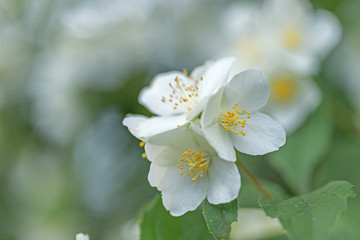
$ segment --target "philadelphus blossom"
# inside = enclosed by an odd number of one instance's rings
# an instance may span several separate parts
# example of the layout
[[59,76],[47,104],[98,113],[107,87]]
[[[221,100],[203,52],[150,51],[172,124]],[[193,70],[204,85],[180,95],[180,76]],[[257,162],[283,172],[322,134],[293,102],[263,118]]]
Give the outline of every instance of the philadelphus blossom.
[[319,60],[323,59],[339,41],[341,36],[341,28],[337,19],[330,12],[323,10],[313,10],[311,4],[306,0],[267,0],[261,12],[262,17],[261,21],[264,29],[268,34],[266,34],[271,45],[275,51],[279,51],[279,55],[282,55],[299,67],[303,67],[302,71],[307,72],[309,68],[317,72],[318,68]]
[[151,136],[183,125],[197,116],[201,113],[210,95],[227,82],[231,68],[236,58],[224,58],[214,62],[209,62],[197,68],[189,75],[185,69],[183,73],[175,71],[156,75],[150,86],[143,89],[139,96],[139,102],[157,116],[150,118],[139,115],[129,115],[124,119],[123,124],[128,127],[132,134],[138,138],[145,140]]
[[254,70],[246,70],[236,75],[223,87],[212,96],[208,102],[201,116],[201,126],[206,138],[222,158],[232,161],[236,161],[236,155],[233,146],[239,151],[251,155],[262,155],[276,150],[285,143],[285,132],[282,126],[276,121],[263,113],[253,112],[263,107],[267,102],[269,95],[269,90],[267,80],[260,71]]
[[227,32],[228,44],[227,54],[235,54],[239,59],[235,64],[232,75],[249,68],[261,69],[268,77],[270,92],[269,102],[261,111],[266,112],[282,123],[289,134],[297,129],[318,106],[321,101],[321,91],[311,77],[319,71],[320,62],[339,41],[341,34],[341,28],[336,18],[329,12],[322,10],[313,10],[311,4],[304,0],[266,0],[261,8],[249,4],[232,7],[226,14],[224,25]]
[[211,204],[218,204],[230,202],[237,197],[240,187],[240,175],[235,164],[236,156],[234,147],[241,152],[253,155],[264,154],[276,150],[285,143],[285,132],[281,125],[266,115],[261,113],[253,112],[264,106],[269,96],[269,88],[265,77],[259,70],[249,70],[241,72],[233,77],[229,77],[234,60],[233,58],[224,58],[212,63],[208,63],[194,70],[190,76],[186,73],[175,72],[158,75],[150,87],[146,88],[141,92],[139,100],[153,112],[159,116],[149,118],[139,115],[131,115],[126,117],[123,122],[134,136],[143,141],[139,146],[145,146],[143,157],[147,157],[151,162],[148,178],[151,186],[156,187],[162,193],[163,205],[173,216],[179,216],[189,211],[195,210],[206,197]]
[[89,236],[86,234],[78,233],[76,236],[76,240],[90,240]]
[[184,126],[159,134],[150,138],[144,147],[148,158],[151,162],[150,171],[148,177],[151,186],[156,187],[162,194],[162,200],[165,207],[174,216],[179,216],[189,211],[195,210],[206,197],[211,204],[218,204],[230,202],[237,197],[240,189],[240,176],[235,163],[224,160],[217,153],[213,147],[211,147],[204,137],[200,129],[195,123],[188,127]]

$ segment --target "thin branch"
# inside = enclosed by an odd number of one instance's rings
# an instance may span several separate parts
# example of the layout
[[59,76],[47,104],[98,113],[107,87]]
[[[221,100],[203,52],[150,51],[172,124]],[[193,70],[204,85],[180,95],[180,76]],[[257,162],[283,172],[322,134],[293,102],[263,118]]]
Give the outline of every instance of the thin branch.
[[256,187],[266,198],[270,200],[273,199],[272,195],[268,192],[266,190],[255,177],[245,166],[245,165],[242,164],[239,159],[236,162],[236,163],[243,172],[248,176],[251,181]]

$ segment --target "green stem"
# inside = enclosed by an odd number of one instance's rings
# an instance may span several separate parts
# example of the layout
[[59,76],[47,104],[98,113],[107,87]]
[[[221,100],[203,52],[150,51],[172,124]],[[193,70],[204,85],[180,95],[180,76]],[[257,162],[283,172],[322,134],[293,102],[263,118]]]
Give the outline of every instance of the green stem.
[[255,186],[266,198],[270,200],[273,199],[272,195],[268,192],[266,190],[255,177],[245,166],[245,165],[242,164],[239,159],[236,162],[236,163],[243,172],[248,176],[251,181]]

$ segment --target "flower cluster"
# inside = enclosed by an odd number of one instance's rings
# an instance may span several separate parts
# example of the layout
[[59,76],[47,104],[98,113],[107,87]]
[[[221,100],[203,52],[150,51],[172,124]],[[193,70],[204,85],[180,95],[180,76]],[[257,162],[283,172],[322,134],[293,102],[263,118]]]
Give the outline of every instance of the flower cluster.
[[135,137],[143,141],[140,145],[145,147],[145,156],[151,161],[150,171],[148,177],[150,184],[162,192],[162,198],[164,206],[173,216],[180,216],[188,211],[195,210],[206,197],[211,204],[218,204],[230,202],[237,197],[241,186],[240,175],[236,166],[236,150],[250,155],[262,155],[276,150],[285,143],[285,131],[280,124],[268,116],[256,111],[265,105],[269,96],[269,89],[266,77],[258,70],[247,70],[230,77],[235,58],[224,58],[214,62],[208,62],[197,68],[190,74],[186,71],[164,73],[156,76],[149,87],[144,88],[140,93],[139,102],[157,115],[149,118],[141,115],[134,115],[130,114],[124,119],[123,123]]
[[288,133],[295,131],[320,104],[322,97],[321,91],[313,79],[313,75],[320,71],[320,63],[340,40],[341,36],[341,28],[339,22],[333,14],[324,10],[314,10],[309,2],[305,0],[266,0],[261,7],[242,3],[231,6],[224,16],[224,27],[228,42],[227,47],[224,51],[228,54],[234,55],[239,58],[236,64],[235,72],[249,68],[261,69],[268,77],[271,96],[267,105],[262,111],[272,116],[284,126]]

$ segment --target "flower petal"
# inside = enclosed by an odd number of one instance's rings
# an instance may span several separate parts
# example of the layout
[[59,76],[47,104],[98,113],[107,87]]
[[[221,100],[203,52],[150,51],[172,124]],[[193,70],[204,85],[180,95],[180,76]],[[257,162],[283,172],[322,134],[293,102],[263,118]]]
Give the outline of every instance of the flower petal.
[[131,134],[138,138],[140,138],[139,137],[135,135],[135,128],[142,122],[148,119],[148,117],[141,115],[131,114],[127,114],[123,120],[122,124],[127,127]]
[[265,107],[267,113],[273,117],[283,125],[287,133],[289,134],[296,130],[300,125],[304,123],[308,116],[317,109],[321,102],[322,98],[322,94],[320,89],[312,79],[303,78],[298,80],[298,96],[292,101],[287,104],[283,105],[269,104]]
[[207,178],[199,178],[194,181],[191,180],[191,177],[187,176],[181,176],[179,173],[179,169],[175,168],[169,168],[164,177],[163,182],[161,186],[162,192],[162,197],[163,203],[166,209],[170,211],[171,215],[176,216],[180,216],[189,211],[195,210],[201,203],[205,198],[207,194]]
[[218,121],[220,114],[223,112],[222,107],[222,101],[224,89],[224,87],[221,87],[217,92],[210,97],[207,103],[201,116],[201,118],[200,122],[203,127],[205,127],[214,123]]
[[169,130],[174,129],[185,124],[186,122],[186,117],[185,113],[180,115],[172,116],[156,117],[152,117],[142,121],[138,125],[134,130],[133,133],[137,138],[146,140],[150,137],[155,135]]
[[232,65],[233,65],[236,59],[232,57],[230,58],[223,58],[215,62],[208,68],[203,77],[203,81],[201,81],[200,92],[200,98],[202,98],[208,96],[212,94],[220,87],[228,81],[228,80]]
[[241,184],[240,175],[235,163],[231,163],[223,160],[219,158],[214,157],[209,167],[208,174],[208,194],[207,198],[210,203],[215,204],[227,203],[235,199],[238,195],[240,188]]
[[251,115],[251,118],[247,122],[245,127],[243,131],[246,135],[245,136],[232,134],[230,135],[234,146],[238,151],[251,155],[262,155],[279,149],[283,145],[284,145],[286,140],[286,136],[284,128],[279,123],[268,116],[261,113],[256,112]]
[[192,70],[191,75],[194,79],[198,80],[202,77],[203,77],[205,73],[214,63],[213,61],[206,61],[203,65],[199,66]]
[[215,150],[217,152],[218,156],[225,160],[235,162],[236,160],[236,154],[228,132],[218,123],[216,123],[203,128],[203,131],[206,138],[210,144]]
[[145,146],[145,150],[147,157],[148,160],[157,165],[163,167],[169,167],[176,166],[176,165],[179,160],[181,156],[181,152],[177,149],[172,148],[174,147],[163,145],[158,145],[147,142]]
[[341,27],[339,22],[334,15],[327,11],[323,10],[318,10],[315,14],[312,23],[311,21],[311,26],[308,26],[310,30],[308,34],[309,38],[310,36],[309,42],[312,43],[308,45],[311,49],[311,51],[316,52],[322,58],[326,57],[326,56],[340,40],[341,36]]
[[194,108],[188,113],[190,114],[188,114],[186,119],[189,121],[193,119],[199,115],[204,109],[208,101],[209,97],[208,96],[203,98],[202,98],[196,106],[194,106]]
[[154,136],[148,139],[148,143],[150,143],[154,145],[157,145],[171,147],[178,150],[182,152],[187,149],[190,148],[197,146],[197,145],[194,140],[193,135],[194,134],[191,127],[189,127],[184,126],[178,128],[161,133]]
[[166,173],[167,169],[166,167],[162,167],[152,163],[150,166],[150,168],[148,176],[148,180],[149,182],[152,187],[158,187],[156,188],[160,191],[161,190],[160,186],[164,177]]
[[269,88],[266,77],[262,73],[261,71],[251,69],[241,72],[233,77],[228,84],[226,84],[224,91],[224,107],[228,109],[232,107],[234,103],[238,103],[240,107],[245,109],[249,111],[257,110],[265,105],[268,99],[269,95]]
[[177,77],[182,79],[182,80],[187,82],[190,81],[182,72],[172,71],[174,72],[163,73],[156,75],[152,81],[150,86],[146,87],[140,92],[139,97],[139,102],[153,113],[158,115],[162,115],[166,116],[169,115],[178,114],[182,112],[182,111],[178,109],[174,110],[172,105],[167,103],[162,102],[162,98],[165,97],[167,98],[173,91],[169,84],[175,84],[174,80]]
[[194,133],[190,127],[186,127],[184,126],[158,134],[154,136],[149,138],[145,146],[145,150],[147,157],[151,162],[155,163],[160,166],[168,167],[177,165],[181,157],[183,152],[190,148],[193,149],[197,149],[198,145],[194,139]]

